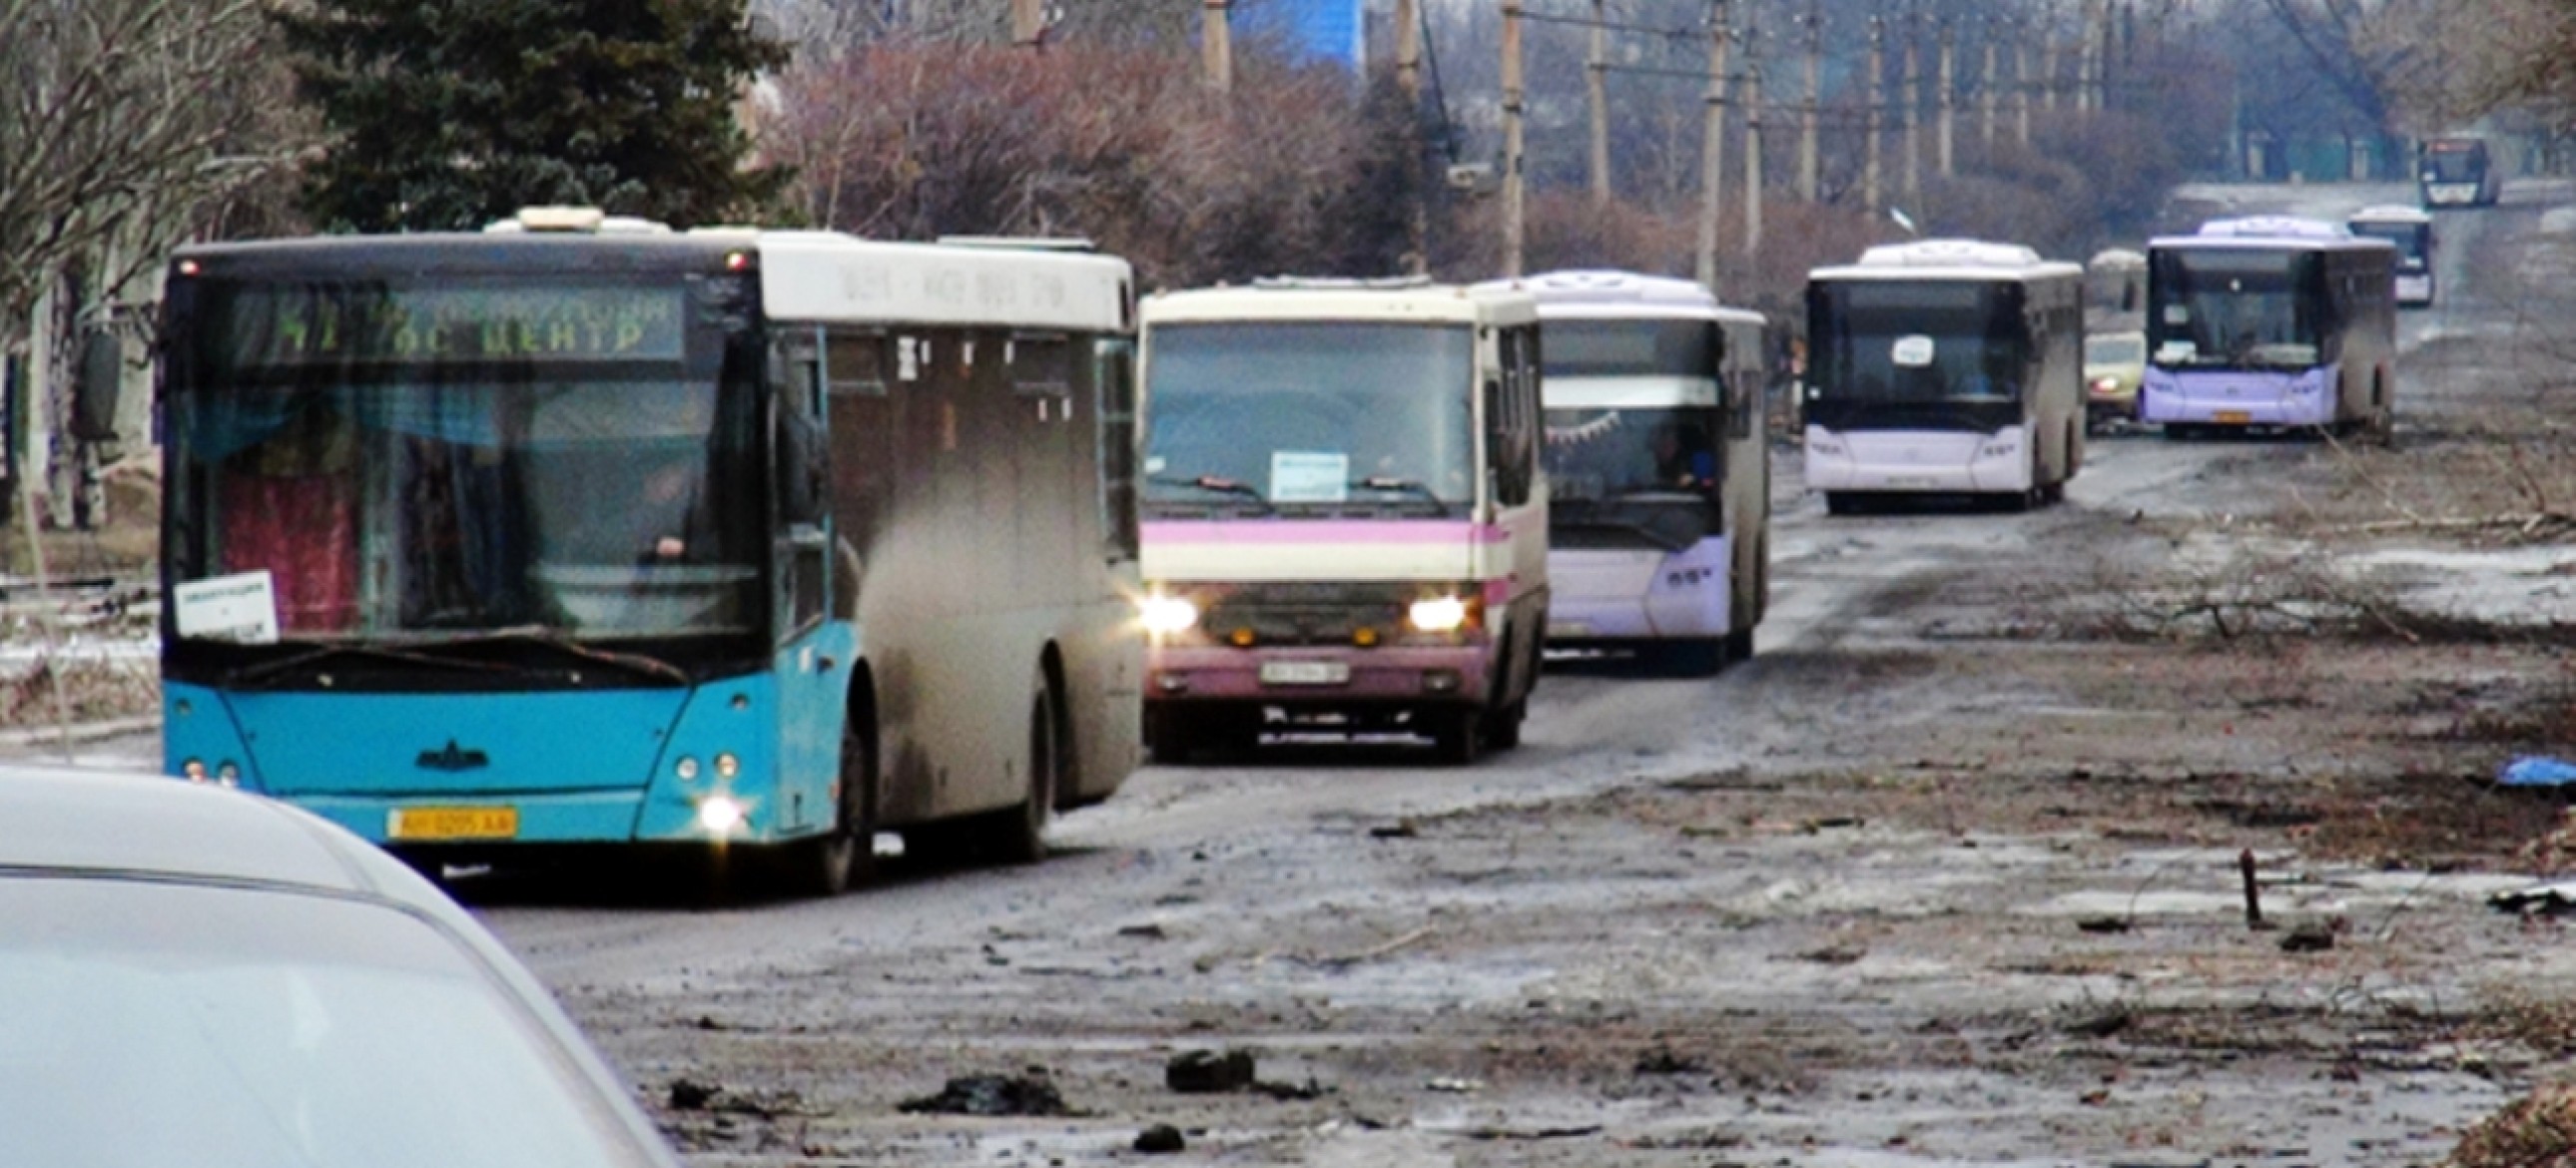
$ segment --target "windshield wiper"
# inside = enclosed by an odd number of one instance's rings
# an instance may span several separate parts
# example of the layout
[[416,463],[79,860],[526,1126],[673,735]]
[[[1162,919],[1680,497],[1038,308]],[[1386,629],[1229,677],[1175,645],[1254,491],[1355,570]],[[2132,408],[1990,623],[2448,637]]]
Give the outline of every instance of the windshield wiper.
[[1235,495],[1249,499],[1260,506],[1264,514],[1276,512],[1269,500],[1256,488],[1240,481],[1211,475],[1186,476],[1148,475],[1148,482],[1159,485],[1186,487],[1216,493]]
[[232,672],[227,679],[228,684],[247,685],[285,674],[306,666],[338,656],[353,656],[418,665],[486,672],[512,672],[511,667],[492,663],[457,659],[434,654],[377,645],[346,644],[322,646],[299,654],[242,667]]
[[1419,480],[1387,476],[1373,476],[1352,480],[1347,485],[1352,488],[1414,494],[1433,505],[1437,514],[1445,517],[1448,513],[1448,503],[1426,485]]
[[585,644],[556,630],[540,626],[520,626],[494,630],[471,636],[439,642],[444,646],[506,642],[522,642],[543,645],[582,659],[616,667],[644,676],[658,678],[685,686],[692,681],[690,674],[675,664],[650,655],[608,650]]

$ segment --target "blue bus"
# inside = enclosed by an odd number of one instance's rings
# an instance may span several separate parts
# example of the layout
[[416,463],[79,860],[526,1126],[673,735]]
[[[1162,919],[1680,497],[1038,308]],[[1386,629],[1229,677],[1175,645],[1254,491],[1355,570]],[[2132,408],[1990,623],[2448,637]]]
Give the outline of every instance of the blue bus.
[[2343,224],[2295,218],[2264,216],[2209,221],[2193,235],[2157,238],[2149,245],[2148,356],[2139,399],[2139,420],[2160,425],[2171,439],[2254,429],[2372,430],[2386,434],[2396,388],[2395,316],[2397,252],[2386,240],[2354,236]]
[[168,770],[252,789],[302,805],[430,869],[519,858],[548,845],[661,845],[776,890],[830,896],[867,875],[879,831],[1003,860],[1036,860],[1053,811],[1106,797],[1137,764],[1142,646],[1137,626],[1132,275],[1123,260],[999,241],[892,245],[821,232],[687,231],[571,208],[535,208],[482,233],[300,239],[188,247],[173,257],[165,302],[162,676]]

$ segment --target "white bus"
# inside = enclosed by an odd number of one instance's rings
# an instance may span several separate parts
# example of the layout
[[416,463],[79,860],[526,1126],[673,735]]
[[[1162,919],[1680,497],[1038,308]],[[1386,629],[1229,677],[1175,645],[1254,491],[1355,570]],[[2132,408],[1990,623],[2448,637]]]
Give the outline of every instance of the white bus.
[[1142,313],[1148,443],[1143,508],[1149,681],[1144,705],[1149,743],[1159,760],[1251,748],[1265,732],[1406,733],[1429,737],[1447,762],[1471,762],[1487,745],[1516,746],[1539,667],[1548,606],[1548,484],[1539,455],[1540,368],[1536,305],[1526,293],[1343,281],[1278,281],[1251,288],[1181,292],[1149,297]]
[[670,230],[585,209],[533,209],[487,233],[313,238],[189,247],[174,259],[165,307],[164,741],[170,771],[294,801],[428,866],[507,860],[544,847],[645,845],[773,872],[800,891],[834,893],[865,874],[879,829],[1008,861],[1038,859],[1052,812],[1109,796],[1136,766],[1144,639],[1135,624],[1133,296],[1124,260],[1018,248],[878,243],[820,231]]
[[2395,297],[2399,307],[2418,307],[2432,305],[2436,295],[2434,268],[2435,232],[2432,216],[2419,208],[2393,205],[2368,207],[2351,215],[2346,224],[2356,236],[2386,240],[2396,250]]
[[1519,280],[1540,302],[1546,431],[1544,457],[1550,484],[1550,644],[1558,647],[1620,649],[1655,657],[1683,672],[1707,673],[1750,655],[1768,597],[1769,466],[1764,413],[1767,372],[1763,316],[1724,306],[1697,282],[1614,271],[1568,271]]
[[2225,431],[2304,429],[2388,432],[2396,389],[2395,249],[2382,239],[2356,237],[2340,223],[2291,217],[2260,216],[2211,220],[2192,235],[2156,238],[2150,245],[2149,362],[2140,395],[2140,420],[2162,425],[2168,438],[2185,438]]
[[2045,262],[2030,248],[1965,240],[1936,240],[1871,248],[1855,265],[1815,270],[1808,285],[1810,371],[1804,404],[1806,485],[1824,494],[1829,511],[1843,514],[1868,497],[1902,494],[1968,494],[2023,507],[2057,499],[2082,463],[2086,424],[2082,367],[2084,270],[2073,263]]
[[2088,333],[2135,332],[2142,328],[2146,289],[2147,257],[2143,252],[2124,248],[2111,248],[2098,252],[2086,262],[2085,316]]
[[2419,151],[2420,200],[2425,208],[2494,206],[2500,199],[2504,176],[2485,137],[2473,134],[2452,134],[2429,139]]

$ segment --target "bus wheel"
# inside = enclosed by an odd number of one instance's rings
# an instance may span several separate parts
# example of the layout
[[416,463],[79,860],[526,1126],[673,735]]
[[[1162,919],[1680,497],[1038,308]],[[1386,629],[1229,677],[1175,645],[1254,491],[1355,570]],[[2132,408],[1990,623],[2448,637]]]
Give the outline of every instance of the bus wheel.
[[1034,689],[1029,716],[1028,739],[1028,787],[1019,806],[993,813],[982,840],[993,859],[1005,864],[1031,864],[1045,858],[1044,830],[1050,820],[1061,777],[1063,743],[1050,688],[1042,679]]
[[873,729],[862,726],[854,715],[845,720],[839,753],[839,800],[834,825],[825,835],[784,845],[777,856],[777,886],[785,895],[828,899],[871,881],[875,873],[875,837],[877,829],[877,779]]
[[1656,657],[1664,672],[1674,676],[1703,677],[1714,675],[1722,670],[1728,658],[1728,647],[1732,641],[1730,637],[1677,640],[1665,642],[1657,647]]
[[1441,762],[1455,767],[1473,764],[1481,755],[1486,741],[1486,711],[1481,705],[1440,712],[1434,716],[1438,719],[1433,735],[1435,749]]
[[1724,654],[1727,659],[1738,662],[1749,661],[1756,655],[1756,627],[1748,624],[1731,630],[1725,638]]
[[1523,726],[1527,711],[1527,700],[1525,696],[1493,712],[1488,737],[1491,746],[1499,751],[1517,748],[1521,744]]

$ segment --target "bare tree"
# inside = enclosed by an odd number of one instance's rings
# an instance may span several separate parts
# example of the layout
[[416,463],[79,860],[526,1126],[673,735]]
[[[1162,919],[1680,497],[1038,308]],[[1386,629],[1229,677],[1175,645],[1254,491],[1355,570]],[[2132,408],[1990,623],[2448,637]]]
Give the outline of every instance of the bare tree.
[[49,438],[66,413],[62,396],[73,330],[97,326],[118,289],[196,226],[205,208],[286,163],[292,155],[261,130],[276,126],[281,93],[258,91],[261,79],[274,78],[261,53],[268,33],[264,0],[0,0],[0,354],[37,357],[28,372],[47,391],[29,404],[46,432],[31,430],[29,455],[56,478],[55,496],[64,495],[61,475],[68,456]]

